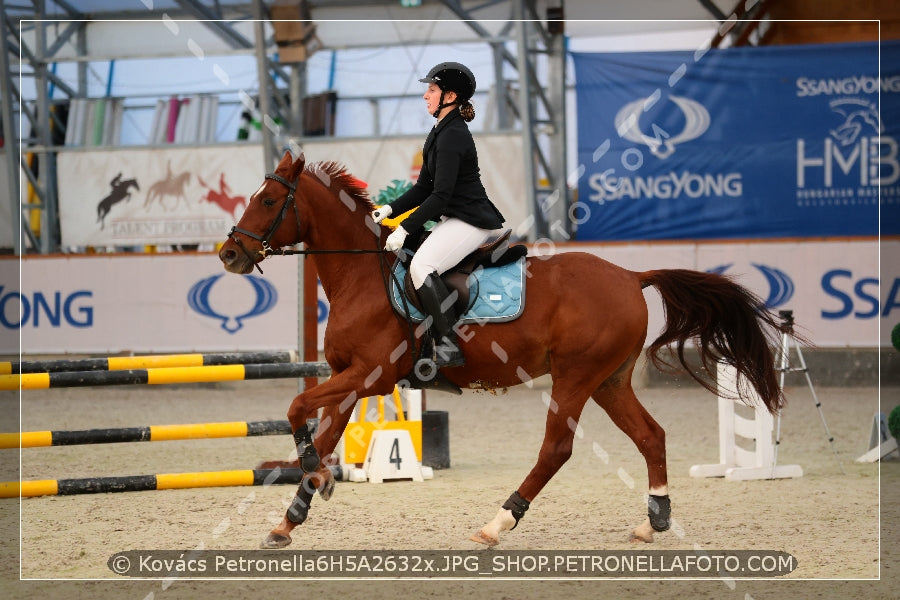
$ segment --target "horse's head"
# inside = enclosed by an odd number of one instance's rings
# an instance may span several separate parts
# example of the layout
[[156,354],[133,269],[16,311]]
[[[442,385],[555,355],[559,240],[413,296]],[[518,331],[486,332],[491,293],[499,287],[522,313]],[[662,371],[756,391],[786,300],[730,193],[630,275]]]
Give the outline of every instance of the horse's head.
[[247,274],[273,250],[288,246],[300,241],[300,210],[295,199],[296,188],[305,165],[305,158],[302,153],[295,161],[287,151],[273,174],[267,176],[260,188],[253,194],[239,222],[232,230],[219,252],[219,257],[228,272]]

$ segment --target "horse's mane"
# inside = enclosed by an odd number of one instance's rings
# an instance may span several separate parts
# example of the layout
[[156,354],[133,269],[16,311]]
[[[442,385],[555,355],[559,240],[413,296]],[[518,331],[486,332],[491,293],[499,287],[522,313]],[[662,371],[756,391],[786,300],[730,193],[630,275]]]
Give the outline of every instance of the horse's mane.
[[305,169],[330,189],[339,191],[343,190],[355,201],[362,205],[367,213],[372,211],[375,207],[361,181],[348,172],[345,166],[335,161],[324,161],[308,164]]

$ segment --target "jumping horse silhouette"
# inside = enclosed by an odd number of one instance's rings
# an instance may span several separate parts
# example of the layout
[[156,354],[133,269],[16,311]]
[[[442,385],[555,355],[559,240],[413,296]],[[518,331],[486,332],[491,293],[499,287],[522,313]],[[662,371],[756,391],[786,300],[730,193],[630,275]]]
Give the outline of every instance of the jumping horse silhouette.
[[216,190],[207,184],[203,179],[198,176],[198,181],[207,191],[206,195],[200,200],[216,204],[224,211],[235,218],[235,212],[239,206],[246,209],[246,199],[242,196],[231,195],[231,191],[225,180],[225,174],[221,172],[219,180],[219,189]]
[[136,179],[128,179],[123,181],[121,178],[122,174],[118,173],[110,183],[112,190],[107,196],[98,203],[97,210],[97,219],[101,224],[101,229],[105,228],[105,218],[110,211],[113,205],[124,200],[130,200],[131,196],[130,188],[132,187],[136,190],[140,190],[139,186]]
[[[745,385],[735,393],[749,401],[748,385],[772,414],[784,404],[769,346],[780,323],[753,293],[722,275],[670,268],[634,273],[587,253],[567,252],[550,256],[525,258],[529,280],[523,315],[513,321],[486,325],[460,341],[467,364],[440,372],[459,387],[507,388],[549,373],[553,382],[543,440],[536,464],[491,521],[470,538],[487,545],[498,545],[502,533],[515,527],[538,494],[571,455],[577,423],[588,399],[592,398],[633,441],[646,461],[649,481],[648,517],[632,531],[632,540],[653,541],[653,534],[670,528],[664,431],[638,401],[631,384],[632,372],[644,346],[649,316],[641,288],[653,285],[662,297],[665,311],[665,329],[647,348],[648,357],[663,368],[673,366],[658,353],[673,344],[673,356],[702,385],[712,391],[714,383],[689,368],[684,345],[694,339],[702,370],[711,376],[719,359],[734,364]],[[273,174],[267,176],[218,254],[228,272],[247,274],[265,258],[294,243],[305,242],[332,308],[325,334],[325,356],[333,371],[330,379],[295,396],[287,412],[305,477],[284,517],[261,544],[265,548],[281,548],[291,543],[290,532],[307,518],[310,503],[317,490],[326,501],[333,494],[332,455],[359,398],[387,394],[412,369],[420,339],[411,338],[408,322],[393,310],[386,290],[391,267],[382,250],[388,232],[372,222],[373,204],[345,170],[333,162],[305,166],[305,158],[285,154]],[[314,440],[306,423],[324,408]]]

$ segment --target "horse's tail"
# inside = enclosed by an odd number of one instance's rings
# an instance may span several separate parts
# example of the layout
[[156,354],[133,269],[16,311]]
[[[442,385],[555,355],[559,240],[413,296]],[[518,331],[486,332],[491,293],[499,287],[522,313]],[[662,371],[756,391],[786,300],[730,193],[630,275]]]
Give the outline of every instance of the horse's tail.
[[[723,275],[679,269],[638,272],[642,287],[654,286],[662,297],[665,317],[665,329],[647,349],[648,358],[660,369],[669,371],[676,366],[659,356],[660,350],[673,344],[678,361],[691,376],[712,393],[718,393],[714,385],[717,362],[721,359],[734,366],[745,382],[753,388],[770,413],[775,414],[784,406],[785,400],[777,379],[773,354],[769,347],[780,325],[778,318],[765,308],[764,304],[755,294]],[[685,357],[685,342],[696,339],[702,370],[708,377],[702,377],[689,366]],[[738,385],[737,396],[744,400],[751,400],[744,385]]]

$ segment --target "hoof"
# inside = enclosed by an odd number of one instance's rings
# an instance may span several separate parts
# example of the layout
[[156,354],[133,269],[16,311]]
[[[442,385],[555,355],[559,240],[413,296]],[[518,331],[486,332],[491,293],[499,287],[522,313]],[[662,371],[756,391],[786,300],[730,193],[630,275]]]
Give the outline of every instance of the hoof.
[[641,542],[648,543],[652,543],[654,530],[653,530],[648,517],[642,524],[635,528],[630,537],[630,542],[635,543]]
[[335,487],[336,480],[330,469],[326,469],[326,480],[318,489],[319,493],[323,500],[327,501],[332,497]]
[[283,548],[291,544],[292,540],[291,536],[287,536],[276,533],[270,533],[260,545],[260,548],[265,549],[276,549]]
[[484,544],[490,547],[495,546],[499,544],[499,539],[495,537],[489,535],[484,532],[484,530],[480,530],[479,532],[470,536],[469,540],[479,543]]

